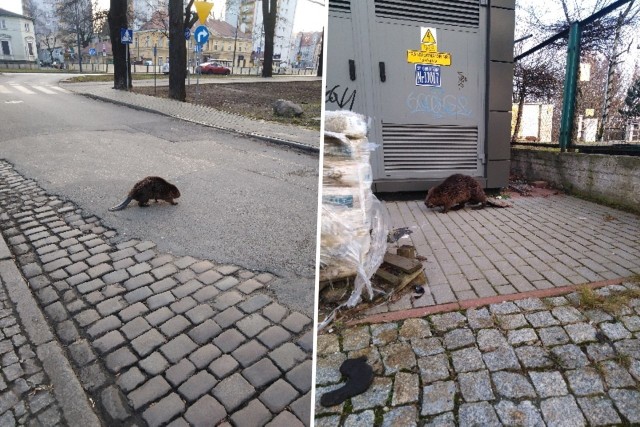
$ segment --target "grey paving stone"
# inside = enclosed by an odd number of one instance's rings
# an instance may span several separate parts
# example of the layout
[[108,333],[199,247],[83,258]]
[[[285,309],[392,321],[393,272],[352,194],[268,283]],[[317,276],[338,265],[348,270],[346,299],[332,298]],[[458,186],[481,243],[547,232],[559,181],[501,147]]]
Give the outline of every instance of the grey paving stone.
[[[525,316],[528,322],[535,328],[547,327],[559,325],[560,323],[552,314],[550,311],[541,311],[537,312],[526,313]],[[567,307],[561,307],[555,309],[562,309]]]
[[146,286],[136,289],[124,295],[125,300],[130,304],[137,303],[146,299],[153,294],[150,288]]
[[232,412],[246,401],[253,398],[255,396],[256,392],[255,388],[243,378],[240,374],[236,373],[218,383],[214,388],[212,394],[225,408],[228,412]]
[[68,348],[72,358],[78,366],[84,366],[95,360],[96,356],[88,342],[85,340],[78,340],[69,346]]
[[595,396],[591,397],[585,397],[576,399],[583,413],[590,425],[610,425],[621,424],[622,422],[618,414],[615,410],[611,401],[607,397],[601,396]]
[[101,302],[101,303],[97,304],[96,308],[102,316],[107,316],[114,313],[119,311],[124,308],[128,304],[119,296],[115,296],[117,297],[110,298]]
[[502,329],[507,330],[511,330],[529,326],[525,317],[523,314],[511,314],[507,315],[496,315],[496,319],[497,323]]
[[437,337],[422,339],[413,340],[411,344],[414,352],[418,357],[428,356],[442,353],[445,351],[441,339]]
[[105,361],[106,365],[108,369],[115,373],[119,372],[120,370],[129,366],[137,362],[138,360],[136,356],[127,348],[123,347],[110,354],[106,356]]
[[431,337],[432,335],[429,325],[428,320],[417,318],[405,320],[400,328],[399,333],[400,338],[404,340],[414,340],[426,338]]
[[385,367],[385,373],[388,375],[404,369],[409,370],[416,366],[416,359],[411,346],[407,343],[395,343],[386,346],[380,349],[380,353],[383,359],[383,363]]
[[503,425],[514,426],[540,426],[544,425],[539,409],[530,401],[526,400],[516,404],[507,400],[503,400],[495,405],[495,409]]
[[146,301],[147,306],[152,310],[154,310],[158,308],[163,307],[172,303],[176,300],[174,295],[169,291],[168,291],[149,297]]
[[344,351],[350,351],[362,349],[369,346],[371,338],[368,326],[362,326],[346,329],[342,335],[342,346]]
[[157,348],[166,342],[165,337],[159,332],[155,329],[152,329],[139,336],[131,341],[131,345],[136,352],[139,356],[143,357],[149,354]]
[[392,427],[396,426],[417,427],[417,409],[413,406],[402,406],[392,409],[383,415],[382,427]]
[[275,323],[280,323],[287,313],[287,309],[281,305],[276,303],[273,303],[264,308],[263,315],[271,321]]
[[270,352],[269,357],[281,370],[288,371],[301,362],[306,359],[307,355],[295,345],[291,343],[286,343],[276,349]]
[[[209,364],[208,369],[219,379],[223,379],[233,372],[239,367],[239,363],[231,356],[226,354],[224,354],[214,360]],[[266,361],[272,365],[272,363],[266,359],[262,360]],[[252,382],[254,386],[258,387],[257,385]]]
[[[219,311],[225,310],[227,308],[234,306],[243,300],[243,298],[241,294],[235,291],[230,291],[217,296],[213,303],[215,309]],[[247,307],[254,308],[248,310],[242,309],[247,313],[255,311],[262,307],[256,307],[252,304],[247,306],[243,302],[242,306]],[[196,295],[195,297],[197,300],[198,298]],[[249,301],[245,301],[246,304]]]
[[146,378],[143,374],[138,367],[132,367],[117,378],[116,383],[124,392],[128,392],[136,388],[140,385],[145,382]]
[[288,411],[284,411],[279,413],[271,422],[266,425],[266,427],[275,427],[283,425],[295,427],[304,427],[304,424],[294,415]]
[[131,291],[150,284],[156,280],[149,274],[144,272],[144,274],[138,275],[129,279],[124,282],[124,285],[126,289]]
[[449,379],[450,373],[449,360],[445,353],[432,356],[429,356],[418,359],[418,365],[422,379],[423,384],[427,384],[433,382],[441,380]]
[[191,297],[187,296],[187,297],[180,299],[169,306],[172,311],[177,314],[182,314],[188,311],[197,305],[197,302]]
[[569,337],[561,326],[555,326],[553,327],[537,329],[538,334],[542,342],[545,347],[550,347],[555,345],[566,344],[569,342]]
[[615,353],[614,349],[610,344],[605,342],[606,343],[593,343],[586,346],[586,349],[588,356],[592,361],[597,362],[615,357]]
[[154,293],[161,293],[170,290],[175,287],[177,286],[177,282],[173,279],[169,277],[167,277],[152,284],[150,287]]
[[562,396],[568,394],[566,384],[560,372],[556,371],[546,372],[529,371],[529,375],[538,395],[542,398],[557,396]]
[[[251,313],[260,309],[264,307],[273,302],[273,300],[267,296],[262,294],[258,294],[251,297],[237,306],[246,313]],[[242,295],[237,292],[233,291],[229,292],[223,295],[229,295],[231,301],[237,301],[233,304],[242,300]],[[295,325],[289,325],[295,328]],[[283,321],[282,325],[285,326]]]
[[270,349],[276,348],[279,345],[287,341],[291,338],[291,334],[283,328],[278,325],[276,325],[268,328],[263,331],[257,336],[258,340],[268,347]]
[[613,389],[609,390],[609,395],[622,415],[631,423],[640,423],[640,406],[636,403],[640,401],[640,393],[636,390]]
[[482,356],[486,366],[492,372],[500,370],[518,370],[521,368],[515,353],[511,347],[501,347],[491,352],[484,353]]
[[184,317],[181,315],[179,315],[174,317],[163,323],[160,327],[162,333],[169,338],[172,338],[179,334],[191,326],[191,323]]
[[555,397],[541,401],[540,407],[544,420],[548,426],[559,426],[563,425],[572,426],[584,426],[586,422],[573,396],[567,395],[569,396]]
[[428,385],[423,388],[421,415],[434,415],[453,410],[454,408],[454,401],[456,390],[456,384],[452,381],[447,381],[443,382],[439,382]]
[[156,404],[151,406],[142,413],[142,416],[150,427],[155,427],[164,424],[185,410],[185,404],[176,393],[172,393],[162,399]]
[[225,353],[229,353],[233,351],[244,342],[246,341],[246,337],[239,332],[235,329],[229,329],[219,334],[215,339],[214,337],[213,343]]
[[495,372],[491,374],[494,385],[498,394],[507,398],[513,399],[532,398],[536,398],[536,393],[526,377],[521,374],[513,372],[507,372],[502,371],[498,372]]
[[311,410],[312,406],[311,397],[311,393],[309,392],[304,395],[293,402],[290,406],[290,408],[299,420],[303,421],[304,425],[307,427],[309,427],[314,424],[311,419]]
[[[214,284],[215,287],[222,291],[225,291],[230,289],[236,286],[239,282],[239,280],[234,277],[225,277],[220,280],[216,281]],[[199,279],[203,276],[202,275],[198,277],[200,278]],[[205,275],[208,273],[204,273]]]
[[250,279],[245,281],[238,286],[238,289],[242,292],[246,294],[249,294],[259,289],[263,288],[263,284],[254,279]]
[[516,354],[524,368],[531,369],[549,367],[553,365],[553,361],[550,357],[550,353],[544,348],[537,346],[523,346],[515,349]]
[[174,313],[170,311],[167,307],[163,307],[154,311],[146,316],[145,318],[152,326],[156,326],[161,324],[173,317]]
[[212,344],[208,344],[199,348],[190,355],[189,359],[198,369],[202,369],[211,363],[214,359],[218,358],[221,354],[220,350]]
[[425,424],[425,427],[456,427],[457,425],[455,417],[452,412],[447,412],[445,413],[431,418],[431,421]]
[[598,367],[601,374],[604,378],[605,382],[609,388],[620,388],[633,387],[636,383],[627,370],[626,370],[619,364],[612,360],[600,362]]
[[515,303],[511,302],[503,302],[501,303],[493,304],[489,306],[490,311],[494,314],[499,315],[505,315],[509,314],[520,313],[520,309]]
[[154,376],[160,374],[166,370],[169,366],[169,364],[165,358],[157,351],[147,357],[141,360],[139,363],[140,368],[146,373],[151,376]]
[[458,312],[452,312],[431,316],[430,319],[433,325],[435,330],[439,332],[445,332],[449,330],[462,327],[466,324],[466,320],[465,316]]
[[182,334],[160,347],[160,350],[171,363],[175,363],[195,350],[198,346],[185,334]]
[[[192,294],[193,298],[200,303],[210,301],[217,297],[219,295],[220,291],[213,286],[205,286],[199,289]],[[227,307],[234,304],[238,301],[236,293],[232,293],[230,296],[224,297],[228,299],[224,303]],[[221,308],[215,307],[219,310]]]
[[477,343],[480,350],[484,352],[488,351],[492,351],[501,347],[507,347],[507,341],[502,333],[497,329],[482,329],[477,331]]
[[188,332],[189,337],[196,343],[201,345],[205,343],[210,341],[219,334],[222,330],[218,324],[212,320],[208,319]]
[[286,318],[280,324],[285,328],[294,333],[298,333],[302,332],[304,328],[312,323],[312,319],[298,312],[293,312]]
[[471,345],[475,343],[475,337],[473,333],[470,329],[464,328],[459,329],[455,329],[450,331],[445,334],[443,342],[445,347],[449,350],[453,350]]
[[111,351],[125,343],[126,341],[125,339],[119,331],[112,331],[98,339],[93,341],[93,346],[97,349],[100,354],[105,354]]
[[588,342],[592,342],[597,341],[596,334],[596,329],[591,325],[587,323],[573,323],[575,324],[566,325],[564,328],[567,333],[571,339],[575,344],[582,344]]
[[193,402],[211,390],[218,381],[212,375],[205,371],[201,371],[190,378],[179,387],[178,392],[189,402]]
[[560,363],[563,368],[568,369],[573,369],[586,366],[590,363],[589,362],[586,356],[579,347],[573,344],[566,344],[568,345],[557,346],[551,349],[551,353],[555,356],[556,361]]
[[134,410],[137,410],[143,406],[160,398],[166,394],[171,390],[171,387],[162,376],[155,376],[147,381],[141,386],[128,394],[128,398]]
[[225,310],[217,315],[213,318],[216,323],[222,328],[225,329],[234,324],[245,316],[243,313],[234,307],[230,307]]
[[398,334],[398,329],[396,323],[388,323],[384,324],[370,325],[371,335],[373,345],[380,346],[384,346],[389,344],[397,340]]
[[576,396],[584,396],[604,393],[604,388],[602,382],[596,370],[589,367],[564,372],[571,389]]
[[607,338],[612,341],[615,341],[632,338],[632,334],[626,329],[622,323],[610,323],[606,322],[599,325],[599,326],[602,331]]
[[618,341],[614,343],[614,347],[618,353],[624,356],[628,356],[635,359],[640,359],[640,339],[630,339],[628,340],[624,340]]
[[127,323],[121,328],[121,332],[127,337],[127,339],[131,340],[146,332],[152,328],[147,321],[142,317],[137,317]]
[[513,301],[520,308],[525,311],[532,311],[545,310],[549,307],[539,298],[525,298],[525,299]]
[[176,364],[175,364],[168,369],[165,374],[167,380],[175,387],[179,386],[181,384],[194,373],[196,369],[195,365],[191,362],[185,358],[181,360]]
[[267,320],[259,314],[252,314],[236,322],[236,327],[245,335],[250,338],[254,337],[264,329],[270,325],[269,321]]
[[272,413],[279,413],[300,395],[290,384],[280,378],[259,395],[260,400]]
[[392,389],[392,379],[384,377],[374,377],[373,383],[371,385],[365,392],[357,396],[352,397],[352,404],[355,411],[359,411],[365,409],[374,408],[380,406],[384,406],[388,400]]
[[587,319],[574,307],[570,306],[560,306],[552,309],[552,314],[563,324],[568,324],[573,323],[582,322]]
[[461,426],[481,425],[484,426],[501,426],[495,411],[493,407],[487,402],[482,402],[478,403],[465,403],[460,406],[458,414],[459,422]]
[[466,402],[473,402],[487,400],[492,400],[495,398],[493,393],[490,379],[487,370],[468,373],[462,373],[458,375],[458,381],[461,393]]
[[248,367],[256,361],[264,356],[269,350],[261,344],[256,340],[251,340],[244,344],[243,344],[233,351],[231,354],[243,367]]
[[508,344],[516,346],[522,344],[530,344],[535,343],[538,339],[534,329],[530,328],[525,328],[521,329],[508,331],[507,338]]
[[485,368],[480,351],[474,347],[473,347],[455,351],[450,354],[454,369],[458,373],[480,370]]
[[188,408],[184,416],[189,423],[195,427],[202,427],[216,425],[227,416],[227,412],[221,404],[210,395],[205,395]]
[[[243,370],[242,375],[256,388],[260,388],[278,378],[281,374],[277,367],[268,359],[261,359],[253,365]],[[234,365],[231,361],[228,362],[229,368]],[[316,380],[316,384],[322,384],[322,378],[320,381]]]
[[230,417],[232,422],[236,425],[241,425],[246,423],[246,425],[253,425],[257,426],[266,424],[272,417],[272,414],[259,400],[255,399],[242,409],[236,412]]
[[398,372],[395,376],[394,384],[391,403],[393,406],[397,406],[418,402],[420,394],[419,378],[416,374],[404,372]]

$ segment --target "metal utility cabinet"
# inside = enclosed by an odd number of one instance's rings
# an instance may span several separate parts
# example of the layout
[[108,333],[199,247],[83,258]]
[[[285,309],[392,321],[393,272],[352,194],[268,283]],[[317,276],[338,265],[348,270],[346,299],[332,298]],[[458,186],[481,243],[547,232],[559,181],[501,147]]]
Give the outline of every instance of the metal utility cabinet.
[[495,188],[507,186],[509,173],[515,0],[330,0],[327,44],[327,64],[326,109],[349,109],[372,118],[369,140],[380,145],[371,158],[375,191],[380,192],[425,190],[453,173],[463,173],[477,177],[485,187]]

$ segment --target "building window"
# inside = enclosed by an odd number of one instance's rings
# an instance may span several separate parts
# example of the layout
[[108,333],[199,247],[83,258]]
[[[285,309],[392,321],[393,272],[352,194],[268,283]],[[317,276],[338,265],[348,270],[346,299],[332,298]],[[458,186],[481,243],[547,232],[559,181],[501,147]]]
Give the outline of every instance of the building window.
[[162,48],[163,46],[163,40],[164,40],[161,36],[158,41],[158,47]]
[[150,36],[147,36],[145,40],[145,47],[149,47],[150,40]]
[[6,25],[6,21],[3,19],[1,20],[0,21],[0,29],[7,29]]
[[3,55],[11,55],[11,51],[10,42],[7,40],[4,40],[0,41],[1,46]]
[[30,25],[29,23],[25,23],[24,26],[25,32],[30,32]]
[[33,44],[32,42],[28,42],[27,44],[28,50],[28,54],[29,56],[33,56],[35,55],[34,53]]

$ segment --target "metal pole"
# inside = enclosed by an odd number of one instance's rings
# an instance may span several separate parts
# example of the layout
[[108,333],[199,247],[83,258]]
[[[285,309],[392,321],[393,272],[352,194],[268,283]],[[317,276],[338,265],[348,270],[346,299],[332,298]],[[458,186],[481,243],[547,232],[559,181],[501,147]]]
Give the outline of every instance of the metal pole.
[[567,67],[564,86],[563,102],[561,123],[559,143],[561,152],[565,152],[571,143],[576,99],[577,79],[579,67],[581,28],[579,22],[573,22],[570,27],[568,44]]

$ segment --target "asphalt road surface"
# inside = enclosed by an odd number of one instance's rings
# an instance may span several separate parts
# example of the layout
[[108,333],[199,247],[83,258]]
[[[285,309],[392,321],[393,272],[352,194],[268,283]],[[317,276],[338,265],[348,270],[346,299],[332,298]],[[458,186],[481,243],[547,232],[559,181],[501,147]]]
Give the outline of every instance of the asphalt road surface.
[[[280,302],[311,315],[313,307],[318,189],[318,157],[286,148],[166,117],[89,99],[66,91],[58,82],[64,76],[59,74],[0,74],[0,157],[12,163],[18,172],[37,181],[47,192],[71,200],[88,213],[96,215],[108,226],[117,230],[119,240],[134,238],[154,241],[160,250],[179,256],[186,255],[273,273],[282,278],[272,288]],[[109,213],[108,208],[120,202],[137,180],[149,175],[158,175],[175,184],[182,194],[176,207],[160,202],[140,209],[135,201],[122,211]]]

